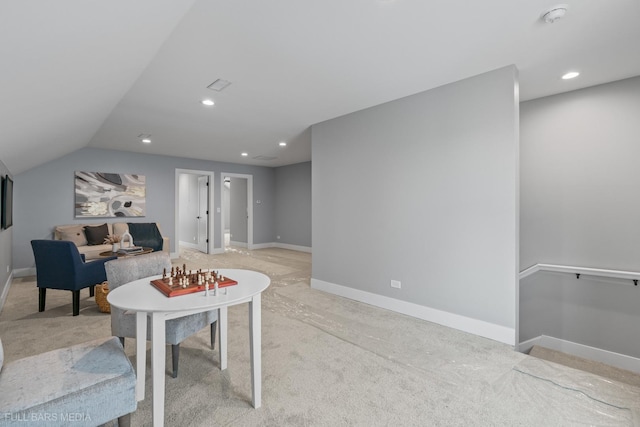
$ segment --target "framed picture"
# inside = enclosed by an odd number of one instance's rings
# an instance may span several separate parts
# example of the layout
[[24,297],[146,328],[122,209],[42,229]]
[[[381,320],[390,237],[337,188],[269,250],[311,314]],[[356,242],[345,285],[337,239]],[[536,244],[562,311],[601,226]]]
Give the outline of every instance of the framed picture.
[[75,217],[143,217],[146,213],[146,181],[144,175],[75,171]]
[[6,229],[12,226],[13,222],[13,181],[7,174],[2,180],[1,198],[2,200],[2,208],[0,221],[0,225],[2,229]]

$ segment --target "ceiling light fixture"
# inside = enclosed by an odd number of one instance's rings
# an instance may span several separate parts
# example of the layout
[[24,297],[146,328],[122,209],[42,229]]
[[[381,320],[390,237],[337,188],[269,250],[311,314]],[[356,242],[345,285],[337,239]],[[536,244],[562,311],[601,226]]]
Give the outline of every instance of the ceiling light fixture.
[[580,75],[580,73],[575,71],[571,71],[573,72],[569,72],[563,75],[562,78],[563,79],[565,80],[572,79]]
[[279,142],[279,146],[282,147],[288,146],[286,145],[288,144],[284,141],[280,141],[282,142]]
[[139,134],[138,137],[140,139],[142,143],[149,144],[151,143],[151,135],[149,134]]
[[207,88],[220,92],[231,84],[232,83],[228,81],[223,79],[218,79],[208,86],[207,87]]
[[209,99],[205,99],[201,101],[202,104],[206,106],[214,106],[215,104],[213,100]]
[[247,152],[243,152],[242,151],[241,156],[246,157],[248,156],[248,153]]
[[566,4],[562,4],[553,7],[542,14],[541,18],[547,23],[552,24],[557,20],[563,18],[566,14],[568,7]]

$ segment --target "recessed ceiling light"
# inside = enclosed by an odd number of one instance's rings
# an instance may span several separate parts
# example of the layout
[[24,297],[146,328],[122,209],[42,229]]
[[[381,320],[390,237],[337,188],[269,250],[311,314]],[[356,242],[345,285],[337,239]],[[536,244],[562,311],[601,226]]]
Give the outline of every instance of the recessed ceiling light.
[[288,144],[284,141],[280,141],[282,142],[279,142],[279,146],[282,147],[288,146],[286,145]]
[[246,152],[243,152],[242,151],[241,156],[245,157],[248,156],[248,153]]
[[139,134],[138,137],[141,141],[143,143],[147,144],[151,143],[151,134],[147,134],[141,133],[143,134]]
[[572,79],[580,75],[580,73],[578,72],[572,71],[574,72],[569,72],[563,75],[562,78],[563,79],[565,80]]
[[205,99],[201,101],[202,104],[206,106],[214,106],[214,101],[210,99]]

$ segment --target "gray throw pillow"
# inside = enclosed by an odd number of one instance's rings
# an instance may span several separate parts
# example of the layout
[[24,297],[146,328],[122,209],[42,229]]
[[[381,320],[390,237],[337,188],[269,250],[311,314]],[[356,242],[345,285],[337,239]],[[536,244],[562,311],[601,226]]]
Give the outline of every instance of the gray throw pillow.
[[105,239],[108,237],[109,231],[106,223],[98,226],[85,226],[84,231],[89,245],[100,245],[104,244]]

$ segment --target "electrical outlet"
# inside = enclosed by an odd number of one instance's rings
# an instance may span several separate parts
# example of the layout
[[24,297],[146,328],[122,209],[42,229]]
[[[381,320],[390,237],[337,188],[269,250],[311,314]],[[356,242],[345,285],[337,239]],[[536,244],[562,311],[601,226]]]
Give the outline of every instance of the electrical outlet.
[[276,236],[278,240],[281,238],[280,235],[278,235]]
[[401,289],[401,282],[396,280],[391,280],[390,286],[393,288]]
[[7,272],[8,274],[10,271],[10,267],[8,264],[6,268]]

